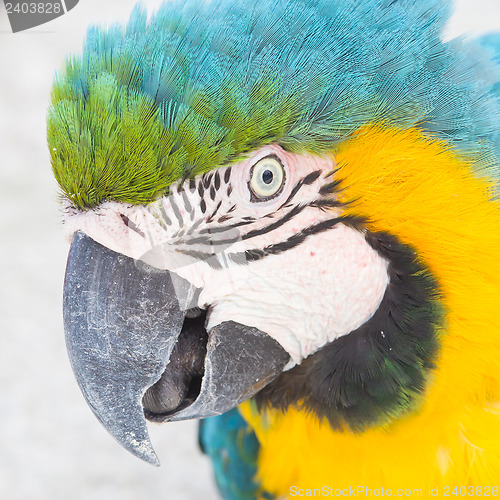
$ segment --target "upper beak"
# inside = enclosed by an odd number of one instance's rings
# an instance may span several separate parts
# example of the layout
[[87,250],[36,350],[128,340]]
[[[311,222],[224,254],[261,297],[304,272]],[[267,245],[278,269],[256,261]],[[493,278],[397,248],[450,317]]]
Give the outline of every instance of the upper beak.
[[157,466],[159,462],[148,437],[145,416],[153,420],[176,420],[207,417],[225,412],[254,395],[280,373],[289,360],[289,355],[274,339],[257,329],[229,321],[205,331],[203,314],[193,313],[199,291],[173,272],[159,270],[108,249],[79,231],[74,236],[69,254],[64,287],[64,320],[67,348],[74,373],[86,400],[97,417],[111,434],[126,448],[137,456]]

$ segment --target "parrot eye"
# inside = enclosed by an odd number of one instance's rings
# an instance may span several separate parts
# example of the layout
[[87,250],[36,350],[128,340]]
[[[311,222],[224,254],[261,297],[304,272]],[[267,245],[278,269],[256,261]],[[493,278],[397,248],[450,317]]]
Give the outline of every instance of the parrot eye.
[[276,156],[272,155],[260,160],[251,168],[249,185],[252,195],[252,201],[266,201],[274,197],[281,192],[285,178],[285,174],[283,166]]

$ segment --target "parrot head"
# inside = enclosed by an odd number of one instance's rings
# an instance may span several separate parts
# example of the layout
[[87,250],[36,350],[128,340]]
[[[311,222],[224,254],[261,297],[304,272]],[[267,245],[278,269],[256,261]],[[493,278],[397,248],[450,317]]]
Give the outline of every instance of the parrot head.
[[[478,65],[439,41],[443,15],[442,2],[350,2],[275,0],[268,3],[215,2],[204,5],[167,3],[149,20],[142,8],[135,8],[128,25],[90,30],[81,56],[71,58],[55,80],[48,120],[48,138],[54,173],[61,189],[63,218],[71,243],[64,286],[64,322],[68,352],[79,386],[97,418],[123,446],[150,463],[158,463],[147,433],[146,421],[172,421],[218,415],[253,397],[261,408],[298,406],[327,419],[334,428],[347,427],[359,430],[396,419],[417,408],[438,358],[441,335],[447,318],[443,286],[428,247],[457,214],[451,209],[436,221],[442,207],[464,202],[453,197],[464,178],[491,163],[495,129],[482,110],[499,104],[489,95],[487,77],[477,81],[456,70]],[[463,160],[470,152],[482,150],[481,161]],[[491,195],[477,186],[477,199]]]

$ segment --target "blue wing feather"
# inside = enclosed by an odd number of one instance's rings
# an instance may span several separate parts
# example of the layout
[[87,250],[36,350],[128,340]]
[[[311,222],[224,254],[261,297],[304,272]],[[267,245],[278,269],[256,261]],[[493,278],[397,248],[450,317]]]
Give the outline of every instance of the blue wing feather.
[[253,500],[259,498],[270,500],[274,497],[263,492],[255,478],[257,470],[257,460],[259,449],[259,443],[254,433],[236,408],[219,416],[208,418],[200,421],[199,432],[200,447],[212,460],[216,482],[222,496],[226,500]]

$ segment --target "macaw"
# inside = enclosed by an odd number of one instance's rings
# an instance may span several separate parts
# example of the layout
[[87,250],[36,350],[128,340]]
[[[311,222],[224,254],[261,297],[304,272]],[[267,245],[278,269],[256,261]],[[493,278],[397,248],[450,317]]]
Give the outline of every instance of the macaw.
[[500,474],[500,212],[498,197],[500,126],[498,38],[492,35],[483,43],[462,39],[444,41],[441,35],[451,7],[441,0],[225,0],[167,2],[151,17],[136,6],[127,25],[89,29],[82,54],[70,57],[54,83],[48,117],[48,141],[54,174],[60,187],[63,221],[71,243],[64,286],[64,323],[68,353],[80,388],[97,418],[126,449],[154,465],[158,462],[147,433],[146,419],[161,422],[200,418],[200,445],[212,459],[221,494],[228,499],[343,495],[354,491],[359,497],[419,488],[423,497],[456,493],[497,496]]

